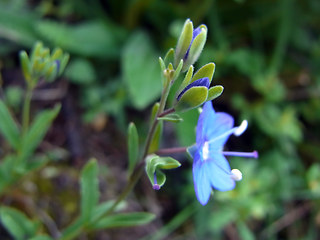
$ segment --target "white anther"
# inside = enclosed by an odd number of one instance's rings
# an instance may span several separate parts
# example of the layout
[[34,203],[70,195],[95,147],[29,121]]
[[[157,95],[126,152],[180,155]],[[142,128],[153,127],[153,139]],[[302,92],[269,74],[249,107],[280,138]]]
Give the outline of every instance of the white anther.
[[243,120],[240,126],[235,129],[234,134],[234,135],[239,136],[247,129],[248,124],[247,120]]
[[232,169],[231,172],[231,178],[236,181],[241,181],[242,179],[242,174],[240,170],[236,169]]

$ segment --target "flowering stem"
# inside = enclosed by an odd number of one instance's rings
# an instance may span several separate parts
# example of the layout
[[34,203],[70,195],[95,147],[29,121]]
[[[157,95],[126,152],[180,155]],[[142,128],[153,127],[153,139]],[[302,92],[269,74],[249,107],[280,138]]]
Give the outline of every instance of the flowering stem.
[[24,101],[23,109],[22,122],[22,134],[25,135],[28,130],[29,125],[30,113],[30,107],[32,95],[32,87],[28,86],[27,89]]
[[169,148],[159,149],[156,153],[160,155],[164,155],[178,153],[182,153],[186,152],[186,149],[188,148],[184,147],[177,147],[173,148]]
[[144,152],[141,159],[130,176],[127,184],[122,192],[118,197],[114,203],[110,208],[103,216],[106,216],[111,214],[119,203],[124,200],[131,191],[136,184],[137,182],[140,178],[143,172],[144,168],[144,159],[147,157],[152,138],[156,129],[158,122],[157,117],[164,112],[164,110],[169,93],[170,89],[170,85],[171,79],[169,75],[166,75],[167,79],[167,84],[165,84],[160,101],[159,109],[158,110],[156,115],[153,120],[148,133],[145,146],[144,148]]
[[164,110],[160,115],[159,113],[158,117],[163,117],[171,113],[175,112],[175,109],[174,108],[170,108],[166,110]]

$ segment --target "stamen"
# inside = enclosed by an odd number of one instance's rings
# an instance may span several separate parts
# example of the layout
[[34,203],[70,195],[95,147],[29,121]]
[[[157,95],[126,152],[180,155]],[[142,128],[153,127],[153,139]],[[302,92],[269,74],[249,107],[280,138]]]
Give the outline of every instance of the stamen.
[[157,184],[157,180],[156,173],[154,173],[154,182],[153,189],[155,190],[159,190],[160,189],[160,185]]
[[239,127],[236,128],[234,132],[234,135],[239,136],[247,129],[248,124],[247,120],[243,120]]
[[257,151],[249,152],[235,152],[227,151],[223,151],[222,154],[226,156],[236,156],[241,157],[254,158],[258,158],[258,153]]
[[235,180],[236,181],[241,181],[242,179],[242,174],[240,170],[236,169],[232,169],[231,172],[231,178]]
[[217,137],[212,139],[208,142],[209,144],[216,141],[217,140],[223,138],[232,134],[237,135],[235,136],[240,136],[246,129],[248,125],[248,124],[247,120],[245,120],[239,125],[241,126],[235,127],[229,130]]

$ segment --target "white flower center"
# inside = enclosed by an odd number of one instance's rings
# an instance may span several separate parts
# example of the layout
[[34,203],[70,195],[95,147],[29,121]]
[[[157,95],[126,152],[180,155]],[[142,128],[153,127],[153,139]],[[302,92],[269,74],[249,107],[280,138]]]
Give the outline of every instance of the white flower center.
[[207,142],[206,141],[203,145],[202,152],[202,156],[204,161],[206,161],[209,157],[209,143]]

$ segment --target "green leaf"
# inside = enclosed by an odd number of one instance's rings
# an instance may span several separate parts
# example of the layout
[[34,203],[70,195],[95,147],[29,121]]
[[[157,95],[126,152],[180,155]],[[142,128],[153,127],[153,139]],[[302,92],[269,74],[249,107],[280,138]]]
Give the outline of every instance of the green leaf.
[[81,172],[80,182],[81,192],[81,218],[83,221],[88,222],[95,208],[98,203],[100,192],[99,194],[98,177],[98,167],[97,162],[95,159],[91,159],[84,167]]
[[159,122],[154,133],[153,137],[151,141],[150,146],[148,150],[148,153],[153,153],[159,149],[160,144],[162,136],[163,130],[163,122]]
[[166,54],[164,58],[165,67],[166,66],[168,66],[171,62],[173,65],[175,53],[173,48],[170,48]]
[[168,121],[176,123],[183,121],[183,119],[177,114],[169,114],[163,117],[158,117],[158,120]]
[[209,78],[211,84],[212,79],[215,69],[215,64],[213,63],[208,63],[202,67],[195,73],[190,82],[191,83],[197,80],[202,78],[207,77]]
[[172,78],[172,81],[175,81],[178,77],[181,71],[183,65],[183,61],[182,58],[179,64],[174,72],[174,74]]
[[224,89],[223,86],[219,85],[216,86],[212,87],[211,87],[208,92],[207,102],[208,101],[210,101],[220,96],[222,93]]
[[0,131],[11,146],[16,150],[18,149],[20,140],[20,135],[18,127],[15,121],[12,117],[7,107],[4,102],[0,99]]
[[154,120],[157,114],[160,104],[161,103],[157,102],[153,105],[153,107],[151,111],[150,123],[151,125]]
[[[93,228],[91,227],[96,224],[94,223],[105,214],[106,214],[113,205],[115,201],[111,200],[112,201],[109,201],[102,203],[94,208],[94,209],[91,215],[90,222],[90,223],[92,226],[88,225],[88,228]],[[125,202],[120,202],[114,210],[115,211],[123,210],[125,208],[126,204]]]
[[54,119],[55,119],[59,112],[61,107],[60,105],[56,105],[53,109],[47,110],[45,110],[38,114],[34,120],[29,130],[23,139],[22,150],[21,148],[22,155],[23,157],[27,157],[31,155],[35,150],[38,146],[44,137],[51,125]]
[[39,227],[39,224],[30,220],[21,212],[13,208],[6,207],[2,207],[1,206],[0,211],[1,222],[14,238],[18,240],[29,239],[35,235]]
[[199,115],[198,109],[194,109],[192,110],[187,112],[181,113],[183,120],[181,123],[177,124],[174,125],[180,145],[183,146],[189,146],[193,144],[194,144],[196,137],[196,131],[195,131]]
[[128,158],[129,162],[128,169],[129,173],[128,174],[130,175],[134,169],[135,166],[138,160],[139,152],[139,138],[138,133],[136,127],[134,123],[130,123],[128,127]]
[[80,84],[86,84],[84,85],[90,84],[94,82],[96,78],[96,75],[95,70],[91,62],[83,58],[79,58],[77,59],[73,59],[73,60],[68,66],[65,73],[66,77],[68,77],[73,83]]
[[93,226],[93,229],[102,229],[120,227],[126,227],[143,225],[148,223],[152,221],[155,217],[155,215],[151,213],[143,212],[134,212],[132,213],[125,213],[117,214],[103,218],[99,221]]
[[0,193],[2,193],[5,189],[7,187],[11,184],[15,177],[15,174],[13,174],[14,164],[16,160],[16,157],[12,155],[5,155],[7,156],[3,158],[0,163]]
[[193,87],[188,90],[182,95],[180,99],[174,107],[176,111],[187,111],[191,109],[195,108],[199,106],[207,100],[208,94],[208,89],[207,87],[199,86],[195,86],[197,87]]
[[246,224],[247,223],[240,221],[242,222],[238,222],[237,225],[238,232],[241,239],[252,240],[256,239],[254,234]]
[[8,9],[5,4],[0,3],[0,20],[1,38],[9,39],[11,41],[18,43],[31,47],[37,39],[36,32],[35,34],[34,27],[35,15],[30,11],[28,12],[24,10],[22,11],[17,11],[12,9]]
[[157,56],[149,38],[148,35],[142,32],[136,32],[128,41],[124,49],[123,56],[122,54],[123,77],[129,93],[130,100],[135,108],[139,109],[143,109],[160,97],[162,86],[159,64],[157,62],[158,57]]
[[52,240],[54,239],[46,235],[38,235],[40,236],[33,237],[28,240]]
[[35,29],[42,38],[47,40],[53,45],[58,46],[69,52],[85,56],[105,58],[114,58],[119,56],[120,52],[121,41],[124,37],[123,31],[118,27],[113,27],[110,23],[99,21],[89,21],[79,24],[67,25],[64,23],[60,23],[49,20],[41,20],[36,24]]

